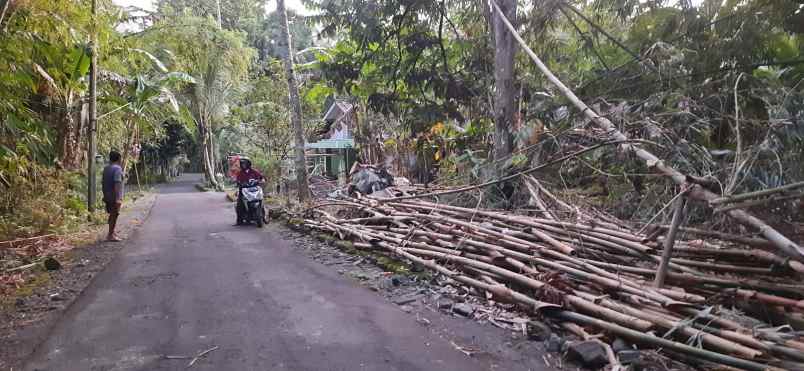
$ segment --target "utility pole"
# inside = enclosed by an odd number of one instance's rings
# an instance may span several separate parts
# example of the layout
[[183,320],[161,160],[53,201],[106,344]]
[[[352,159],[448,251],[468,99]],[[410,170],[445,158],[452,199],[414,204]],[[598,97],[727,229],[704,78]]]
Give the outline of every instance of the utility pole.
[[88,179],[88,196],[87,194],[88,210],[90,213],[94,212],[94,208],[96,201],[96,168],[95,164],[96,150],[97,114],[97,64],[98,60],[97,33],[97,24],[96,20],[97,8],[97,0],[92,0],[92,22],[90,50],[91,55],[90,76],[90,86],[89,91],[90,99],[89,104],[88,153],[87,163],[88,163],[87,175]]
[[305,152],[305,143],[302,119],[302,114],[298,88],[295,77],[293,58],[294,54],[292,45],[284,0],[277,0],[277,12],[280,17],[280,23],[282,34],[280,42],[285,44],[287,54],[284,59],[285,69],[288,84],[289,96],[291,107],[291,125],[294,133],[295,143],[295,167],[298,191],[298,195],[300,202],[306,201],[310,196],[307,175]]

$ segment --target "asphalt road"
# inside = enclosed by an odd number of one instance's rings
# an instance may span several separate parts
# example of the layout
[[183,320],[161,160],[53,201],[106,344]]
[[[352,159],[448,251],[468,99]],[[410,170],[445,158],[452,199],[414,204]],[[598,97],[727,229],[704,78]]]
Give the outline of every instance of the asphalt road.
[[376,294],[297,252],[271,228],[233,227],[234,210],[220,193],[200,193],[193,188],[194,176],[185,176],[182,180],[162,188],[148,220],[126,243],[121,252],[78,298],[27,362],[25,370],[178,370],[187,368],[188,359],[168,359],[164,356],[193,356],[204,350],[217,347],[194,365],[193,370],[476,370],[499,369],[500,360],[471,358],[455,350],[452,345]]

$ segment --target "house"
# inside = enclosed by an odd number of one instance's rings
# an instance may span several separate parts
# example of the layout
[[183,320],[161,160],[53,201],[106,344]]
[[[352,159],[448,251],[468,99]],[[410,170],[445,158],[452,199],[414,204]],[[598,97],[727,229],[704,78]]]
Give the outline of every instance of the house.
[[356,119],[355,105],[346,100],[332,98],[328,100],[328,105],[322,118],[325,124],[324,129],[321,134],[322,139],[316,142],[306,144],[308,161],[312,163],[310,174],[325,176],[337,179],[342,185],[346,182],[349,170],[358,157],[353,136]]

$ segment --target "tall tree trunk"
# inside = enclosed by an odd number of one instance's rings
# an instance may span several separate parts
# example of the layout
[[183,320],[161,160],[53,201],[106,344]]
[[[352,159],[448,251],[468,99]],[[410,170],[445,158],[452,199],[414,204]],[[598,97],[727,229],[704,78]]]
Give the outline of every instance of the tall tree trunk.
[[133,123],[130,118],[126,124],[126,134],[124,146],[123,151],[121,155],[121,168],[123,169],[124,175],[127,174],[127,168],[131,155],[131,151],[135,143],[135,139],[136,123]]
[[58,154],[62,167],[68,170],[76,170],[80,168],[83,158],[83,154],[81,150],[82,127],[80,120],[76,120],[76,116],[72,109],[68,108],[55,113],[54,118],[56,122]]
[[[495,128],[494,137],[494,157],[496,161],[511,154],[513,149],[513,135],[511,131],[514,122],[516,105],[515,98],[514,75],[515,39],[507,29],[502,19],[492,12],[493,37],[495,45],[494,74],[495,80],[494,113]],[[516,0],[498,0],[497,2],[502,11],[512,23],[516,25]]]
[[[214,134],[212,130],[208,130],[208,145],[209,157],[211,165],[212,165],[213,175],[216,175],[219,165],[216,159],[215,140]],[[217,176],[216,179],[217,181]]]
[[217,190],[222,191],[224,185],[218,182],[217,174],[217,170],[219,166],[223,166],[218,162],[217,153],[217,147],[215,138],[214,134],[210,129],[209,134],[209,149],[210,153],[209,156],[212,170],[212,174],[215,178],[213,185]]
[[198,127],[201,143],[202,161],[202,168],[207,181],[210,185],[216,188],[219,187],[216,179],[214,165],[211,161],[209,146],[210,146],[209,133],[205,123],[198,122]]
[[305,144],[304,133],[302,123],[302,113],[298,90],[295,77],[293,61],[293,50],[289,30],[286,10],[284,0],[277,0],[277,13],[281,16],[281,21],[282,36],[280,41],[285,44],[285,48],[281,48],[286,54],[284,59],[284,63],[287,77],[290,103],[292,107],[291,118],[291,123],[293,128],[295,141],[295,166],[297,181],[299,201],[303,202],[309,198],[309,190],[307,176],[306,161],[304,149]]

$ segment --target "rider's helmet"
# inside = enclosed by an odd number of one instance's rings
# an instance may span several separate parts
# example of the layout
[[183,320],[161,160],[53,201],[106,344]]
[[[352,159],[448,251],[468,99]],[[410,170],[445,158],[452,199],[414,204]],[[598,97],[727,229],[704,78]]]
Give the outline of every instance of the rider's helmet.
[[241,169],[246,168],[250,168],[252,163],[250,159],[247,157],[244,156],[239,158],[239,162],[240,166]]

